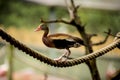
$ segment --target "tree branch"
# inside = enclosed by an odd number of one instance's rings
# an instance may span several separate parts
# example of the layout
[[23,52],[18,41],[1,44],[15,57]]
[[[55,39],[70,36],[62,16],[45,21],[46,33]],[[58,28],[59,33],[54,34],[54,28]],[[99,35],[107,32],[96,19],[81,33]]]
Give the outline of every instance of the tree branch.
[[[43,23],[62,23],[70,25],[75,26],[79,31],[83,30],[83,27],[85,26],[82,26],[76,23],[74,20],[66,21],[62,19],[58,19],[54,20],[46,21],[42,19],[40,19],[40,22]],[[77,26],[78,27],[76,27],[76,26]]]
[[96,43],[92,43],[92,46],[96,46],[104,44],[108,39],[109,35],[111,32],[110,28],[107,33],[108,33],[108,34],[103,41],[101,41]]

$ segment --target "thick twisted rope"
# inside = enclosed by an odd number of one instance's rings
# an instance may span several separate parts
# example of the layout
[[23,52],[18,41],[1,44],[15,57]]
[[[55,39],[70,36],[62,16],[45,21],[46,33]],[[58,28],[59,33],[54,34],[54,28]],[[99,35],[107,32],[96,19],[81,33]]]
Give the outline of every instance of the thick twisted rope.
[[33,57],[34,58],[38,59],[36,60],[40,60],[40,61],[52,66],[57,67],[68,67],[80,64],[92,59],[96,58],[103,55],[104,54],[112,50],[118,46],[120,45],[120,39],[118,39],[109,45],[103,48],[88,55],[83,56],[75,59],[69,60],[65,62],[58,62],[51,59],[33,50],[28,47],[20,42],[14,38],[12,37],[4,31],[1,29],[0,30],[0,35],[2,38],[3,39],[10,43],[10,44],[14,46],[20,50],[21,50],[27,54]]

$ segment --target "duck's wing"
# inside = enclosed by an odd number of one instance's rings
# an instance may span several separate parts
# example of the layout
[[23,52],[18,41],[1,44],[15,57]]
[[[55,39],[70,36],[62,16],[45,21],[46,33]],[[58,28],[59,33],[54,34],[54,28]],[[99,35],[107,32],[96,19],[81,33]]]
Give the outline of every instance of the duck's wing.
[[48,36],[49,39],[56,40],[64,40],[69,41],[72,42],[70,41],[74,42],[84,45],[84,44],[83,40],[78,37],[75,37],[68,34],[58,33],[56,34],[52,34]]
[[48,38],[53,39],[71,39],[72,41],[73,37],[73,36],[66,34],[60,33],[56,33],[58,34],[54,34],[48,35]]

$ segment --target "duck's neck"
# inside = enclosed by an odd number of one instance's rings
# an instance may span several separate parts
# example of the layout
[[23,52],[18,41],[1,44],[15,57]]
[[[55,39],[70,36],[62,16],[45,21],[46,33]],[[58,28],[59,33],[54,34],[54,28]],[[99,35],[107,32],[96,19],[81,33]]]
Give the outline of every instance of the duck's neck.
[[43,37],[47,37],[48,33],[49,33],[49,29],[48,28],[45,30],[44,31]]

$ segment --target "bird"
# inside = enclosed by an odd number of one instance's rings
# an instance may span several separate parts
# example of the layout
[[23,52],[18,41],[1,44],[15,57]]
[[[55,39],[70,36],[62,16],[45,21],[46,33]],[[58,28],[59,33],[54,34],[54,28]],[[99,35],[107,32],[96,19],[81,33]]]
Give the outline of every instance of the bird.
[[84,45],[84,41],[81,39],[77,37],[67,34],[61,33],[49,34],[49,29],[47,25],[48,24],[43,23],[41,24],[34,30],[35,32],[43,30],[44,32],[43,37],[42,35],[42,40],[43,42],[47,47],[59,49],[64,49],[67,51],[59,57],[53,60],[57,61],[63,61],[62,58],[63,60],[63,57],[67,57],[66,58],[64,61],[67,61],[67,60],[69,57],[71,53],[70,49],[68,48],[73,48],[71,47],[77,48],[81,46],[82,45]]

